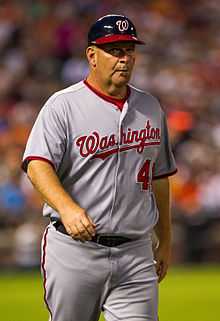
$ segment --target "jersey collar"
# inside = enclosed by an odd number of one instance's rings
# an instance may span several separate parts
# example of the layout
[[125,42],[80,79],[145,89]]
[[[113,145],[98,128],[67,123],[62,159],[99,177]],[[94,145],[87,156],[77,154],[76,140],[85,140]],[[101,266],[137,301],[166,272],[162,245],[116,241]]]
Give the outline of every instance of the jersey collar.
[[127,93],[125,98],[121,99],[114,98],[110,96],[106,95],[102,93],[91,85],[91,83],[90,85],[86,79],[85,78],[84,83],[85,85],[97,95],[103,99],[104,100],[115,105],[122,111],[124,105],[130,95],[130,88],[131,87],[127,86]]

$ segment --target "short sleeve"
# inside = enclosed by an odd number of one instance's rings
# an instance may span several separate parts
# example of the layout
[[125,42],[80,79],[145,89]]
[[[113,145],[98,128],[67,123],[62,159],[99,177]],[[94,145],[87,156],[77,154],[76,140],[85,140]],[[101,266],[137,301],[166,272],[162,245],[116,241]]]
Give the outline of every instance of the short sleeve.
[[153,179],[157,179],[172,175],[176,173],[177,171],[175,160],[172,152],[170,143],[169,138],[167,124],[166,118],[164,113],[162,110],[161,125],[161,141],[159,153],[154,165],[153,175]]
[[36,120],[29,136],[23,158],[22,167],[23,171],[27,171],[28,163],[32,160],[36,159],[43,160],[51,164],[54,168],[57,171],[62,160],[66,147],[66,138],[65,119],[61,100],[56,98],[52,100],[51,97],[41,110]]

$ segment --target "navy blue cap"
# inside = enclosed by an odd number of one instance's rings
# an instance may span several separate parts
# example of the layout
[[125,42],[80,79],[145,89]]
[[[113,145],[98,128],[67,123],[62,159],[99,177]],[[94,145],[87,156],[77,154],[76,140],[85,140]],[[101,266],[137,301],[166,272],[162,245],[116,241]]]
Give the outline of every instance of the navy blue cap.
[[111,14],[102,17],[95,22],[91,27],[88,33],[88,44],[95,44],[99,45],[101,44],[127,41],[136,43],[137,44],[146,44],[138,38],[136,30],[134,25],[128,17],[121,15]]

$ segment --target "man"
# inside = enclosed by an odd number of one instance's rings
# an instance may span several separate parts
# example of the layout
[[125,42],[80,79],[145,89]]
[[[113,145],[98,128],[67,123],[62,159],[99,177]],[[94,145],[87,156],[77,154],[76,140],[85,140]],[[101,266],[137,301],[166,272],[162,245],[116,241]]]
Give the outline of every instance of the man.
[[[42,268],[45,290],[45,299],[53,321],[98,321],[102,309],[107,321],[157,321],[157,294],[158,282],[165,276],[169,262],[170,250],[170,204],[168,176],[174,174],[176,169],[169,143],[165,118],[157,100],[150,95],[128,85],[135,61],[135,45],[144,43],[138,39],[134,25],[127,17],[119,15],[107,15],[95,22],[88,34],[88,45],[86,53],[90,69],[87,79],[52,95],[42,109],[32,129],[24,155],[23,166],[33,184],[45,200],[44,215],[50,217],[51,223],[46,229],[42,244]],[[152,252],[152,232],[155,226],[159,243],[155,256],[156,264]]]

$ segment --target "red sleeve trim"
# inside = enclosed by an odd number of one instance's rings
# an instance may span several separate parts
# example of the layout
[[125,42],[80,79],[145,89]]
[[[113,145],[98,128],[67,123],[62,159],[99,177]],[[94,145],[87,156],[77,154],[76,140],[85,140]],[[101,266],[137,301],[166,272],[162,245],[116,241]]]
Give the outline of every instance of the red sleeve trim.
[[164,174],[162,175],[154,176],[153,179],[154,180],[163,178],[171,176],[177,173],[177,169],[175,169],[175,170],[169,173]]
[[26,158],[22,163],[21,167],[23,170],[23,171],[27,172],[28,164],[31,162],[29,161],[36,160],[41,160],[46,162],[50,164],[54,169],[55,171],[55,167],[53,163],[49,160],[43,157],[37,156],[30,156]]

